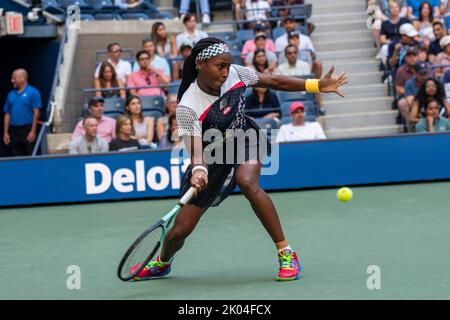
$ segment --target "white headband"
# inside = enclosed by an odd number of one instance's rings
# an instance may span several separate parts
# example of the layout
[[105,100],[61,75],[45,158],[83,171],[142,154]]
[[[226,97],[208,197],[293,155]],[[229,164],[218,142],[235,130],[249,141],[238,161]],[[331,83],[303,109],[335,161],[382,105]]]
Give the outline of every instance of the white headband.
[[224,53],[228,53],[231,54],[231,53],[227,45],[223,43],[216,43],[206,48],[197,55],[196,60],[197,61],[207,60],[211,58]]

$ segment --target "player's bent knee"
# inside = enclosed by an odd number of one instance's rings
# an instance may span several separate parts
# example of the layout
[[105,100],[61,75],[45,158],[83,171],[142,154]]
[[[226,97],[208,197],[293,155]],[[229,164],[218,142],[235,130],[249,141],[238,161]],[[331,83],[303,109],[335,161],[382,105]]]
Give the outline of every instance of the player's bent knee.
[[250,176],[236,177],[236,182],[239,187],[244,194],[245,194],[258,191],[260,188],[258,183],[257,180]]

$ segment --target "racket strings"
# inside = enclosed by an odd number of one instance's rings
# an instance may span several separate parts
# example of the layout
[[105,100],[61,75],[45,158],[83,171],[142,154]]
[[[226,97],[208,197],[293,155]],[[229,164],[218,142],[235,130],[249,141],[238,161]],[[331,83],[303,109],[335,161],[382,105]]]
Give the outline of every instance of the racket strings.
[[121,274],[123,278],[128,278],[136,276],[145,266],[141,265],[146,264],[160,253],[162,245],[160,242],[163,234],[163,227],[158,227],[149,233],[137,243],[133,249],[130,253],[123,265],[121,270]]

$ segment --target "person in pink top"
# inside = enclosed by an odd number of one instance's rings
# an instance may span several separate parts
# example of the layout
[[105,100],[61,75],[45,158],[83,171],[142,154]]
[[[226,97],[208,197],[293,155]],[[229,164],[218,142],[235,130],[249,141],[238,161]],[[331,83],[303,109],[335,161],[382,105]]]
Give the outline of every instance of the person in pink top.
[[262,45],[267,51],[276,52],[276,48],[275,44],[272,39],[267,39],[267,37],[263,37],[261,36],[262,34],[266,35],[266,29],[265,25],[258,24],[255,28],[255,37],[254,39],[250,39],[245,42],[243,47],[242,50],[242,54],[241,56],[244,61],[246,57],[249,53],[254,52],[259,46],[257,46],[256,41],[259,41],[264,42]]
[[[100,97],[94,97],[90,99],[89,104],[88,110],[90,115],[96,118],[98,122],[97,129],[97,135],[104,139],[108,142],[115,138],[115,127],[116,121],[112,118],[104,116],[104,99]],[[83,126],[83,121],[79,121],[71,137],[72,141],[73,140],[86,133]]]
[[[150,63],[150,54],[146,51],[143,50],[138,52],[136,56],[136,60],[140,66],[140,70],[132,73],[131,74],[128,79],[127,86],[130,87],[136,87],[157,85],[166,84],[170,83],[170,77],[164,73],[162,69],[152,67]],[[130,95],[147,96],[160,95],[165,96],[163,89],[164,88],[158,87],[154,88],[130,89]]]

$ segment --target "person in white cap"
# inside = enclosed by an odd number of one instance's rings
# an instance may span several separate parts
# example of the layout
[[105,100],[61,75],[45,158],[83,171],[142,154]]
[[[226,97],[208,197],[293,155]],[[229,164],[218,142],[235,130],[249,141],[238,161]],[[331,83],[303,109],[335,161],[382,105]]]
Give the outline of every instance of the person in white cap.
[[[444,36],[440,41],[440,45],[443,50],[443,52],[439,53],[436,57],[433,63],[433,65],[437,66],[440,65],[449,65],[450,63],[450,36]],[[450,67],[446,67],[442,68],[439,68],[435,69],[435,76],[438,78],[442,77],[444,73],[448,70],[450,70]]]
[[401,25],[399,32],[401,36],[399,42],[392,42],[389,46],[388,54],[389,58],[389,62],[391,67],[394,72],[404,63],[404,59],[407,51],[410,46],[418,46],[418,40],[417,42],[418,35],[417,31],[412,24],[408,23]]

